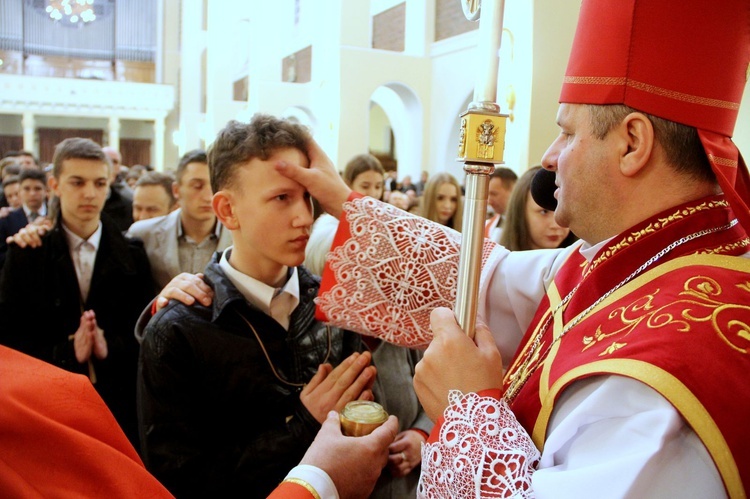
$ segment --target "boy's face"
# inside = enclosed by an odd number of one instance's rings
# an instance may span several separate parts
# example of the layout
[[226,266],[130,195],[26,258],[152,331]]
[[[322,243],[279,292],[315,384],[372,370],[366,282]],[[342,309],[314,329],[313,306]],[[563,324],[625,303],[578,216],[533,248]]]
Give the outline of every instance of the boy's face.
[[50,186],[52,190],[60,199],[60,207],[63,220],[72,225],[81,225],[99,218],[108,194],[109,180],[109,169],[107,164],[99,160],[74,158],[63,161],[59,178],[50,177]]
[[23,204],[33,211],[38,211],[41,207],[46,196],[46,191],[44,183],[42,181],[34,179],[26,179],[21,182],[20,197]]
[[212,193],[210,182],[208,164],[200,162],[192,162],[187,164],[180,180],[174,184],[173,193],[180,203],[182,217],[198,222],[213,220],[215,216],[211,205]]
[[308,167],[308,158],[300,151],[293,148],[278,150],[266,161],[255,158],[239,167],[235,172],[233,187],[227,190],[235,219],[238,226],[233,232],[234,248],[230,262],[239,270],[271,286],[278,285],[279,279],[283,279],[286,268],[300,265],[305,259],[305,250],[313,221],[311,201],[309,195],[302,185],[277,173],[272,166],[279,161]]
[[18,181],[14,183],[7,185],[3,187],[4,194],[9,206],[14,209],[21,206],[21,202],[19,192],[20,190]]

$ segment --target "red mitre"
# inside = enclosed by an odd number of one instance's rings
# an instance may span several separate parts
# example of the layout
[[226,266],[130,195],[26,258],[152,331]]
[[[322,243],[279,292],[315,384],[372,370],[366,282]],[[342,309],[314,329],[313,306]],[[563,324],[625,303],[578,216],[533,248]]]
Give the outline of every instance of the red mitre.
[[743,91],[750,74],[750,2],[746,0],[723,0],[716,2],[701,0],[583,0],[577,29],[560,99],[561,103],[596,104],[623,104],[649,114],[697,128],[709,160],[722,188],[736,215],[746,230],[750,231],[750,177],[743,159],[731,139],[737,118]]

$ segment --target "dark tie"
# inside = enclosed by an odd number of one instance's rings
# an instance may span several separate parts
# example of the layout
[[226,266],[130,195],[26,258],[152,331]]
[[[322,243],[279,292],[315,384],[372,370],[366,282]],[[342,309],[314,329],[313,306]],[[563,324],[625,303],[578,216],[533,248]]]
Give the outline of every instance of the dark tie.
[[29,215],[28,220],[29,218],[29,222],[34,222],[35,219],[39,216],[38,212],[34,211],[32,211]]

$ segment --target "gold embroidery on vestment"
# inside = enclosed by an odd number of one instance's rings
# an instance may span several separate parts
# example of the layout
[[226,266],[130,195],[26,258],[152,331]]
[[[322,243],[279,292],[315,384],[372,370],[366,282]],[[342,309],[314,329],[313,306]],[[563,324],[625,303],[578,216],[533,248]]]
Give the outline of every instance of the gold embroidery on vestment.
[[[750,304],[750,297],[743,303],[735,303],[722,300],[723,288],[715,279],[704,276],[694,276],[685,281],[678,299],[660,306],[656,304],[660,288],[639,298],[624,306],[615,308],[607,315],[608,322],[598,325],[593,336],[583,336],[582,341],[583,345],[582,352],[597,346],[603,347],[600,356],[610,355],[628,344],[615,341],[624,338],[641,326],[640,333],[673,325],[681,333],[690,332],[692,324],[709,323],[713,330],[724,343],[737,352],[746,353],[750,352]],[[750,294],[750,282],[735,285],[740,289]]]
[[726,208],[730,205],[724,200],[714,200],[716,201],[704,202],[697,205],[682,208],[667,217],[660,218],[639,231],[633,232],[625,237],[617,243],[609,247],[595,260],[588,269],[589,273],[600,264],[621,250],[636,242],[646,235],[654,233],[659,229],[663,228],[670,223],[695,213],[709,209],[722,208]]
[[725,253],[750,246],[750,238],[745,238],[733,243],[720,246],[713,248],[702,249],[699,253],[712,254],[720,254]]

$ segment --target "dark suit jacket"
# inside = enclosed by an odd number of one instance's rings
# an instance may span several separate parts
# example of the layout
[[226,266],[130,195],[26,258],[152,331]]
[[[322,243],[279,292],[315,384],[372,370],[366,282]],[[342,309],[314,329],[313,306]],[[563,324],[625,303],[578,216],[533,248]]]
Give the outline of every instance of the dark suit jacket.
[[12,210],[6,217],[0,219],[0,268],[2,268],[6,256],[7,248],[6,237],[14,235],[29,223],[25,213],[22,207]]
[[140,240],[126,240],[106,214],[102,214],[103,231],[95,262],[89,295],[85,303],[81,303],[80,293],[74,265],[71,259],[64,231],[59,222],[43,239],[42,247],[34,249],[11,245],[0,278],[0,315],[4,321],[0,334],[1,343],[73,372],[88,374],[88,365],[76,362],[72,341],[68,338],[79,328],[81,315],[84,310],[94,310],[99,327],[103,329],[108,346],[108,357],[102,360],[93,359],[97,380],[95,387],[132,441],[137,443],[135,393],[138,346],[132,330],[140,313],[154,295],[148,260]]
[[132,208],[132,194],[128,194],[126,185],[114,184],[110,188],[110,194],[104,205],[103,212],[107,214],[114,221],[121,232],[126,232],[133,223]]

